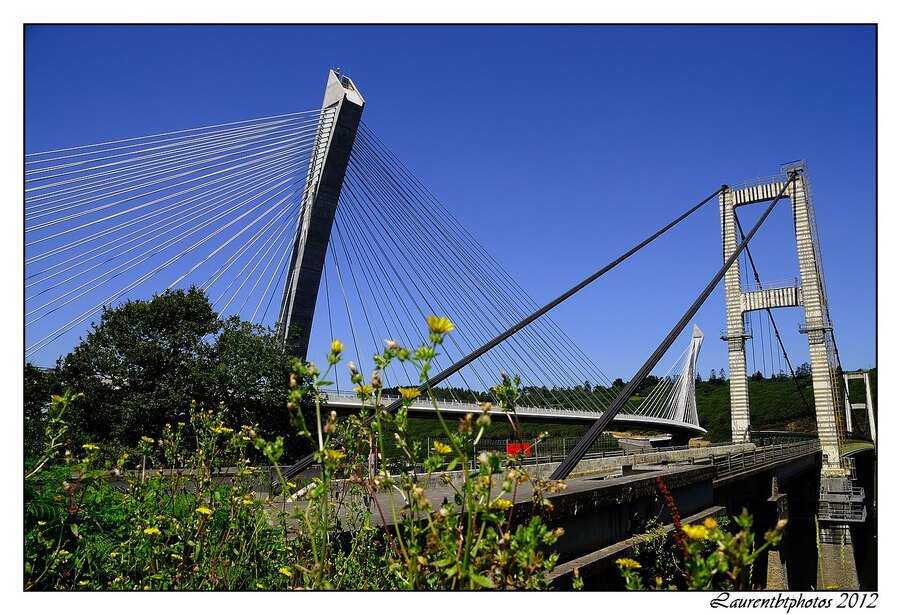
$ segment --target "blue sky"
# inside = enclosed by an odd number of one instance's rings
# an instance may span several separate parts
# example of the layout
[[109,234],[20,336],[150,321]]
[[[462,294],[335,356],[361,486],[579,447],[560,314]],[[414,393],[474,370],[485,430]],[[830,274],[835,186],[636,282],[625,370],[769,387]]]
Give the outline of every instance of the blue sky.
[[[32,152],[318,108],[328,68],[340,66],[355,82],[367,101],[364,120],[540,304],[547,301],[611,260],[723,184],[776,174],[782,162],[805,157],[811,172],[830,308],[841,358],[846,369],[875,366],[876,102],[875,28],[860,26],[208,26],[30,27],[25,36],[25,150]],[[722,263],[717,206],[712,206],[554,312],[554,318],[610,377],[630,377]],[[795,277],[797,268],[786,206],[780,207],[750,246],[764,281]],[[695,318],[707,335],[698,366],[702,376],[727,365],[724,343],[717,339],[724,326],[724,296],[718,290]],[[794,365],[809,360],[804,338],[797,333],[800,310],[774,312]],[[761,209],[748,208],[741,220],[747,230]]]

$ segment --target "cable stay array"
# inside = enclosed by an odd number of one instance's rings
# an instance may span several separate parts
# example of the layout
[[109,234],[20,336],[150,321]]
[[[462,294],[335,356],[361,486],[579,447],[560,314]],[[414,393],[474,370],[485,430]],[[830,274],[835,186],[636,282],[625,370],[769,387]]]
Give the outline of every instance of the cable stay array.
[[[364,123],[357,134],[335,219],[317,311],[321,309],[329,313],[327,335],[315,332],[310,357],[315,359],[315,347],[326,348],[326,340],[337,337],[348,343],[346,353],[365,374],[372,366],[370,355],[389,339],[413,348],[426,338],[425,319],[430,314],[448,317],[456,325],[434,367],[438,372],[539,309],[533,300],[444,206],[421,183]],[[567,409],[602,413],[618,392],[607,377],[548,315],[543,315],[476,359],[439,386],[438,395],[458,404],[492,400],[491,386],[499,381],[501,371],[521,377],[521,405],[551,409]],[[391,365],[386,375],[385,387],[418,385],[418,376],[405,363]],[[339,392],[350,392],[350,386],[344,374],[337,374]],[[631,402],[622,411],[626,414],[644,414]],[[659,417],[663,415],[659,407],[647,408]],[[698,425],[695,409],[692,425]],[[318,316],[315,327],[323,326]]]
[[[333,112],[316,110],[28,154],[25,161],[25,290],[26,358],[49,364],[78,340],[104,309],[132,299],[147,299],[165,290],[193,286],[204,290],[221,318],[233,316],[274,327],[291,249],[303,219],[302,204],[325,154],[320,138],[334,124]],[[427,337],[426,316],[447,316],[456,326],[433,365],[440,372],[540,309],[522,288],[364,123],[357,133],[330,236],[314,325],[310,359],[337,337],[347,343],[346,355],[365,373],[372,369],[371,357],[390,339],[413,349]],[[618,394],[609,379],[553,320],[545,314],[532,320],[440,384],[437,394],[460,404],[494,400],[491,388],[504,372],[522,378],[520,405],[601,413]],[[394,362],[385,375],[385,387],[418,385],[420,375],[407,363]],[[644,408],[626,402],[622,413],[665,418],[661,397],[674,399],[674,391],[649,397]],[[335,376],[336,388],[351,391],[347,373]],[[697,426],[695,409],[679,419]]]
[[272,298],[281,291],[278,282],[296,225],[315,138],[332,120],[332,112],[314,110],[29,154],[25,157],[25,300],[26,358],[52,364],[61,349],[70,349],[102,310],[129,299],[147,299],[163,290],[195,286],[205,290],[221,317],[234,315],[257,322],[272,322]]

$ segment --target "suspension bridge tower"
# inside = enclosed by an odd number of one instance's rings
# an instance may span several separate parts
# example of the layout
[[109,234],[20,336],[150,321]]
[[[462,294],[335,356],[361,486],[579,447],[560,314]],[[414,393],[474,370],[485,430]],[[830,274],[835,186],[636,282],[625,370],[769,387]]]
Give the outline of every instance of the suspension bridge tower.
[[736,209],[742,206],[773,199],[788,185],[782,197],[791,201],[799,269],[799,282],[791,286],[759,286],[755,289],[742,289],[740,260],[736,260],[725,275],[726,327],[722,339],[727,342],[729,359],[732,438],[735,443],[749,442],[751,425],[745,351],[745,342],[752,337],[744,315],[755,310],[802,306],[805,316],[799,331],[807,335],[810,357],[817,430],[822,450],[822,464],[819,515],[824,566],[832,566],[828,576],[843,578],[842,586],[859,586],[854,565],[844,566],[846,552],[829,556],[826,551],[832,547],[852,550],[847,522],[865,520],[865,511],[860,488],[852,487],[849,462],[842,457],[845,446],[846,428],[842,411],[845,393],[828,307],[808,172],[804,160],[782,165],[780,177],[756,180],[723,190],[720,196],[723,248],[726,259],[734,252],[741,239]]
[[329,72],[314,150],[308,169],[306,184],[294,239],[278,322],[278,336],[289,353],[297,357],[306,358],[317,297],[329,241],[340,194],[365,102],[350,78],[339,74],[338,70]]

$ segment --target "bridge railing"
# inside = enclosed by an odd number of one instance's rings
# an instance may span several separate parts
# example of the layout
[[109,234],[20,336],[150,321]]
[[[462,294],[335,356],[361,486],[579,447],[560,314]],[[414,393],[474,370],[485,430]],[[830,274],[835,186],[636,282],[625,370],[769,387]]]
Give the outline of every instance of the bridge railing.
[[821,446],[818,440],[808,440],[799,442],[758,447],[752,450],[719,455],[715,454],[708,457],[692,459],[691,464],[709,464],[716,467],[716,478],[722,478],[743,472],[752,468],[775,463],[821,451]]

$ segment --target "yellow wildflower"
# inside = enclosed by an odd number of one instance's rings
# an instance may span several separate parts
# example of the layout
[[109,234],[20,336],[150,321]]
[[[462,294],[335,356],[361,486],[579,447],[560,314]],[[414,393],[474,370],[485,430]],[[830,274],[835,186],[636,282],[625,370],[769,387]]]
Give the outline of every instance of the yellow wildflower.
[[158,535],[161,533],[159,529],[155,527],[149,527],[145,529],[144,528],[143,532],[148,535]]
[[214,512],[213,511],[207,507],[203,506],[196,508],[196,512],[198,512],[204,515],[210,515]]
[[280,573],[290,577],[292,576],[292,573],[289,568],[285,567],[282,567],[278,569]]
[[331,342],[331,350],[333,354],[337,354],[341,353],[344,349],[344,345],[338,340],[336,339]]
[[421,394],[420,390],[416,387],[398,387],[398,391],[404,400],[410,401],[416,398]]
[[117,557],[118,553],[115,551],[111,551],[109,554],[110,557],[113,558]]
[[452,451],[452,447],[439,441],[435,441],[433,445],[434,450],[438,453],[442,455],[450,453]]
[[346,456],[346,454],[342,452],[329,449],[325,449],[324,452],[326,456],[329,460],[335,461],[340,459]]
[[491,502],[491,507],[498,510],[504,511],[508,509],[512,506],[512,501],[505,499],[498,499]]
[[46,523],[45,521],[39,521],[36,523],[40,526],[42,526],[46,525]]
[[364,397],[368,397],[372,394],[374,390],[372,386],[362,384],[355,387],[354,386],[354,390],[359,396]]
[[705,527],[709,530],[710,530],[714,529],[717,525],[717,523],[715,519],[711,517],[707,517],[703,522]]
[[95,445],[97,444],[87,443],[89,444],[85,444],[81,447],[88,451],[92,451],[99,450],[99,446]]
[[454,329],[454,325],[448,318],[432,315],[427,317],[427,321],[429,329],[432,333],[443,334],[450,332]]
[[181,561],[183,560],[183,557],[177,554],[173,554],[175,553],[171,554],[171,558]]
[[141,440],[148,444],[152,444],[156,441],[155,440],[151,438],[146,436],[143,436],[142,435]]
[[229,433],[233,432],[233,429],[226,427],[222,426],[218,426],[220,427],[216,427],[212,428],[212,431],[217,434]]
[[253,499],[246,499],[246,498],[242,500],[242,504],[245,505],[252,505],[254,501]]
[[83,581],[79,581],[79,585],[82,586],[88,585],[90,582],[86,580],[81,580]]
[[64,556],[69,554],[70,553],[66,550],[64,549],[60,549],[57,551],[57,555]]
[[627,569],[639,569],[642,567],[640,563],[633,559],[629,558],[622,558],[617,560],[614,562],[622,568]]
[[703,525],[699,525],[684,524],[683,529],[684,533],[692,540],[700,540],[708,538],[709,532],[707,528]]

